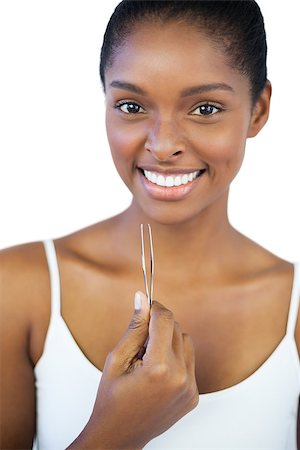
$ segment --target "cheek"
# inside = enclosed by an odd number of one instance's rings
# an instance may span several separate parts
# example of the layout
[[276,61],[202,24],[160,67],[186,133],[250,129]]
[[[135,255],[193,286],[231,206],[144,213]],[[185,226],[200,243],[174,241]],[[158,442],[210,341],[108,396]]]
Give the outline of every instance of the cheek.
[[197,151],[197,152],[209,166],[211,173],[217,175],[225,171],[229,171],[228,176],[230,178],[236,174],[242,163],[244,155],[248,127],[246,121],[241,122],[237,121],[234,126],[231,124],[226,123],[207,126],[203,130],[193,134],[193,146]]
[[129,179],[133,170],[134,170],[137,153],[137,135],[129,124],[120,124],[120,122],[116,123],[116,120],[107,113],[106,116],[106,128],[107,136],[113,160],[119,174],[125,183],[128,184]]

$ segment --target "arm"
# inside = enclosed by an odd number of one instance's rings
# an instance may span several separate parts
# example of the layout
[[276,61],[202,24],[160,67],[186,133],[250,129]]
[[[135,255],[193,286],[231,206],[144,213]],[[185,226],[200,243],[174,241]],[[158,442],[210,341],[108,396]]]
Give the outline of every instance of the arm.
[[[35,430],[35,394],[33,369],[29,354],[30,322],[24,294],[26,284],[22,286],[22,280],[18,280],[16,269],[20,261],[16,252],[4,251],[0,253],[0,293],[1,323],[0,329],[1,383],[0,387],[1,409],[0,423],[1,431],[1,449],[31,449]],[[23,287],[23,296],[21,293]]]

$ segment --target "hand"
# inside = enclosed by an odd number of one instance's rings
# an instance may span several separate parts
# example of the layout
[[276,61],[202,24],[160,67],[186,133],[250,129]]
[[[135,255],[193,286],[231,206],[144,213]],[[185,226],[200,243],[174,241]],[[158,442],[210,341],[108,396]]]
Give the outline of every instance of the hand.
[[[135,309],[133,317],[129,325],[127,332],[112,352],[107,356],[94,408],[90,421],[84,432],[90,434],[92,441],[84,440],[85,448],[96,448],[125,449],[142,448],[152,439],[165,431],[197,405],[199,400],[198,390],[195,378],[195,361],[193,344],[189,336],[181,332],[179,324],[174,320],[173,313],[158,302],[154,301],[150,312],[146,296],[141,293],[136,293],[136,299],[141,309]],[[145,353],[140,351],[147,340],[147,345]],[[144,354],[143,358],[139,360],[139,355]]]

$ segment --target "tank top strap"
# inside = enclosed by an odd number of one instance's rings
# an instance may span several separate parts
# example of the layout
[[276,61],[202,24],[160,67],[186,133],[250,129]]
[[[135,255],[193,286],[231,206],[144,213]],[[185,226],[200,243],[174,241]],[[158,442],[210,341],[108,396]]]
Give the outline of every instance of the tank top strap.
[[60,315],[61,311],[61,302],[60,281],[59,270],[56,252],[54,243],[52,239],[48,239],[43,241],[44,246],[48,264],[50,278],[51,298],[51,317],[55,315]]
[[291,295],[290,305],[289,310],[287,326],[287,334],[292,336],[293,337],[295,332],[295,328],[297,319],[299,306],[300,288],[300,267],[299,263],[295,263],[294,266],[294,274],[293,285]]

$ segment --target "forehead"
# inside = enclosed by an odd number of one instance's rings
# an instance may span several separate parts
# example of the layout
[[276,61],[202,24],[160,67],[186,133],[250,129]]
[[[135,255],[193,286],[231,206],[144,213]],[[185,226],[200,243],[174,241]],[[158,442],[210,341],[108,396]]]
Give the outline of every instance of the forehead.
[[170,87],[170,80],[180,89],[198,82],[209,83],[220,83],[237,84],[236,88],[248,86],[248,80],[229,64],[225,54],[219,46],[203,32],[199,31],[193,26],[184,22],[172,22],[167,24],[147,23],[137,25],[126,38],[114,57],[112,66],[107,69],[106,76],[107,86],[111,80],[116,78],[140,84],[146,84],[154,87],[160,85]]

